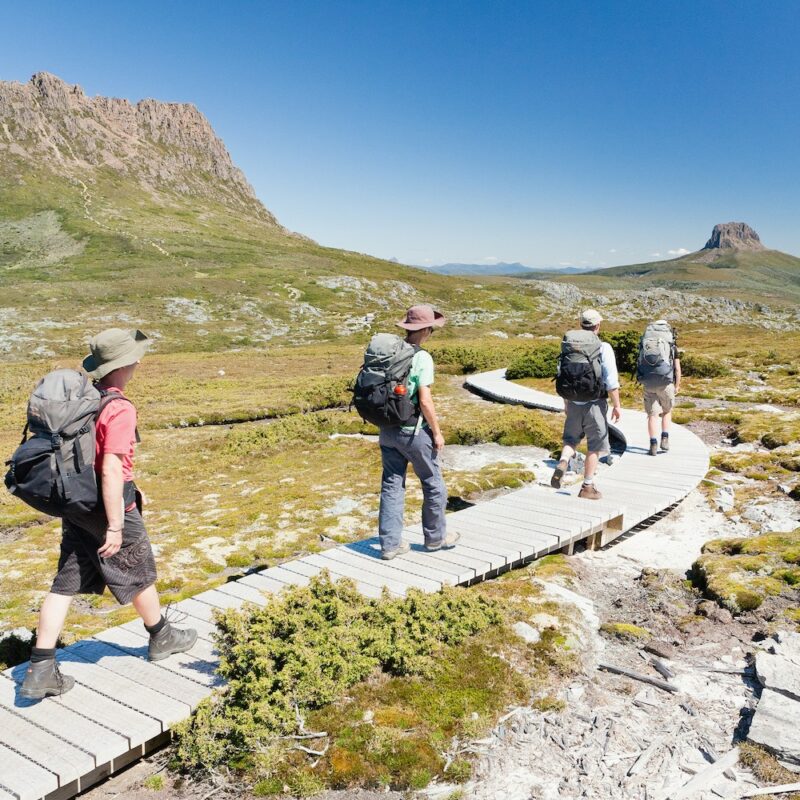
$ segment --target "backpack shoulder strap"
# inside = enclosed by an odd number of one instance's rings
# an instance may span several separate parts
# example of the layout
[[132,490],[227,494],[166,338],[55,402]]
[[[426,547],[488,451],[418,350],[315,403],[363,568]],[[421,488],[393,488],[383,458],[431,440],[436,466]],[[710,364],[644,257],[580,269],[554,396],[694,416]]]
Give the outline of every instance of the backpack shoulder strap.
[[[116,400],[122,400],[134,405],[131,400],[118,392],[112,391],[105,389],[99,389],[101,400],[95,416],[95,422],[97,420],[104,409],[112,402]],[[135,429],[135,440],[137,444],[141,442],[141,438],[137,426]]]

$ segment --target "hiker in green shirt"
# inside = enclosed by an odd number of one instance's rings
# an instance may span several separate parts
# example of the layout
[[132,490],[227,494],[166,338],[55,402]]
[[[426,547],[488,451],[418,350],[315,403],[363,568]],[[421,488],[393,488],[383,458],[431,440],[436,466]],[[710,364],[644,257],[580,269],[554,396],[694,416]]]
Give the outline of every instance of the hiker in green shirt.
[[[379,532],[383,560],[389,560],[410,550],[410,545],[402,539],[406,472],[410,462],[421,483],[423,492],[422,525],[426,551],[432,551],[452,547],[460,537],[458,533],[446,533],[445,514],[447,495],[438,456],[444,446],[444,438],[441,431],[430,388],[434,380],[434,362],[429,352],[419,349],[414,355],[406,382],[408,397],[419,409],[414,423],[398,427],[380,426],[380,443],[383,467],[379,520]],[[406,342],[420,348],[432,335],[434,328],[444,325],[444,316],[427,305],[418,305],[409,309],[404,320],[396,323],[407,331]]]

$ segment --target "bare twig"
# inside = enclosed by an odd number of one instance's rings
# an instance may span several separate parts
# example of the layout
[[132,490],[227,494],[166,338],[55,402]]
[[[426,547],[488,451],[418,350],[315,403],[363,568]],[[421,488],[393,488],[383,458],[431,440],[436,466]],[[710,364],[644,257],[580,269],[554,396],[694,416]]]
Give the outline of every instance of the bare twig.
[[300,740],[323,738],[329,735],[327,732],[309,732],[300,734],[288,735],[280,737],[281,739]]
[[651,657],[648,662],[666,679],[675,678],[675,672],[662,660],[656,657]]
[[657,679],[615,666],[603,663],[598,663],[598,669],[621,675],[650,684],[665,691],[675,693],[679,692],[678,688],[664,681]]
[[325,747],[321,751],[317,751],[299,744],[295,744],[295,746],[291,749],[297,750],[316,757],[320,757],[324,756],[327,752],[329,748],[329,743],[326,743]]
[[800,791],[800,783],[793,783],[791,784],[785,784],[750,790],[738,796],[741,798],[748,798],[752,797],[786,793]]

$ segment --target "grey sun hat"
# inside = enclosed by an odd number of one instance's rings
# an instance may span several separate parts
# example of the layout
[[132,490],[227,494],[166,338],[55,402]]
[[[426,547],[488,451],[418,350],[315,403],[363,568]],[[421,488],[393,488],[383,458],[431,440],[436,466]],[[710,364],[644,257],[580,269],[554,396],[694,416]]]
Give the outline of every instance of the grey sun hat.
[[405,319],[396,323],[398,326],[410,331],[415,331],[430,327],[442,327],[446,321],[444,315],[439,312],[434,310],[432,306],[424,304],[412,306],[408,309]]
[[115,370],[138,362],[143,356],[150,342],[147,336],[137,329],[133,331],[116,328],[111,328],[103,331],[92,338],[89,343],[91,352],[84,360],[82,366],[92,379],[99,380]]
[[599,324],[603,319],[598,311],[590,308],[583,311],[580,318],[581,326],[583,328],[592,328]]

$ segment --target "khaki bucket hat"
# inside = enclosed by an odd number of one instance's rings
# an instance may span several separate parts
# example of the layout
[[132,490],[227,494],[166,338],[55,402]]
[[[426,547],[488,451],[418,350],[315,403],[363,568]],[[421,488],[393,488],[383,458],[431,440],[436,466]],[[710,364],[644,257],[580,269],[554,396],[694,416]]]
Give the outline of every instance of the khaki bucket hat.
[[430,327],[442,327],[446,321],[444,315],[434,309],[429,305],[422,304],[413,306],[408,309],[405,319],[396,323],[398,326],[410,331],[415,331]]
[[90,340],[90,347],[91,353],[84,359],[82,367],[96,382],[115,370],[138,362],[143,356],[150,342],[147,336],[138,330],[131,331],[115,328],[102,331]]

